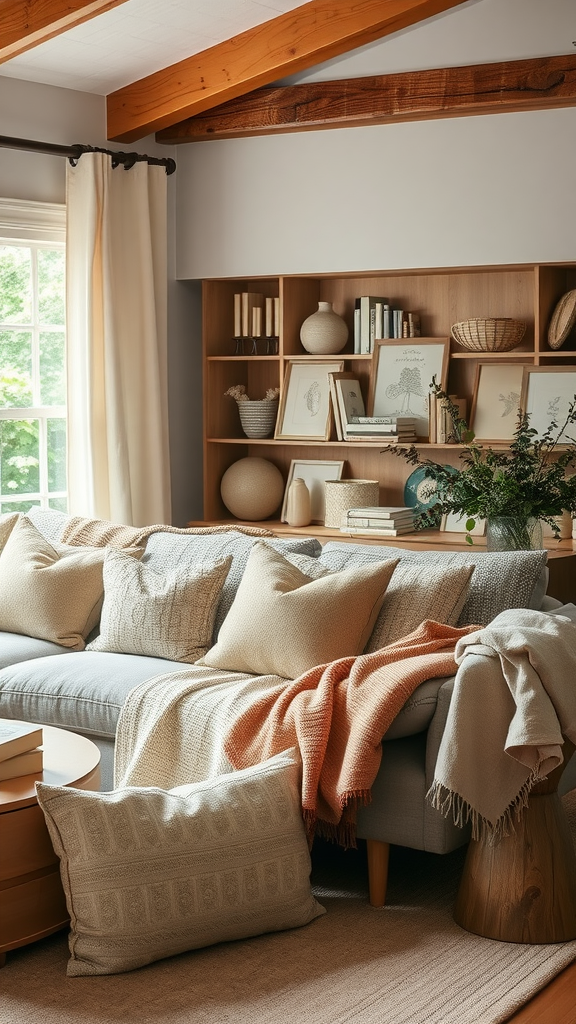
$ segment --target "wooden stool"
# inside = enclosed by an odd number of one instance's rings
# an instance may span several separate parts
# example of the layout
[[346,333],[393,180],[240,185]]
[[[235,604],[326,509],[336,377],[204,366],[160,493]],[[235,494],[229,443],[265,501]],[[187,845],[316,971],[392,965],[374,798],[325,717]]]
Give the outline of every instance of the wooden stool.
[[454,914],[457,923],[467,930],[486,937],[511,942],[540,944],[570,941],[576,938],[576,854],[567,818],[556,789],[564,768],[576,748],[566,740],[563,747],[564,761],[544,781],[536,785],[529,795],[528,804],[514,824],[515,831],[495,845],[482,841],[470,840]]

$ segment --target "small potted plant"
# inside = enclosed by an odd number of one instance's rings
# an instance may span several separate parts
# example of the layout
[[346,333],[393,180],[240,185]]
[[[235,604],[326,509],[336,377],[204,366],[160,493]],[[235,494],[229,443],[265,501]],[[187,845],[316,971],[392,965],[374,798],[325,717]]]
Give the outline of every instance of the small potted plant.
[[[565,511],[576,515],[576,475],[566,476],[567,471],[576,469],[576,440],[565,431],[576,422],[576,395],[571,402],[564,423],[559,427],[554,420],[541,436],[530,426],[528,414],[520,414],[513,440],[506,450],[497,450],[477,442],[464,419],[460,418],[458,409],[433,378],[432,389],[438,398],[448,406],[453,425],[453,436],[463,447],[460,456],[461,468],[440,465],[429,459],[422,459],[415,445],[399,449],[390,445],[387,449],[402,457],[410,464],[423,466],[430,483],[428,497],[434,495],[436,503],[416,517],[416,528],[438,526],[441,514],[452,512],[466,518],[467,543],[474,543],[470,534],[478,518],[486,520],[488,550],[542,547],[542,522],[548,523],[557,539],[560,532],[557,518]],[[560,443],[559,438],[568,436],[568,443]]]
[[276,422],[278,407],[279,388],[269,388],[266,392],[265,398],[260,400],[251,400],[247,394],[245,385],[233,385],[224,394],[233,398],[237,403],[242,428],[246,436],[250,438],[266,438],[273,432]]

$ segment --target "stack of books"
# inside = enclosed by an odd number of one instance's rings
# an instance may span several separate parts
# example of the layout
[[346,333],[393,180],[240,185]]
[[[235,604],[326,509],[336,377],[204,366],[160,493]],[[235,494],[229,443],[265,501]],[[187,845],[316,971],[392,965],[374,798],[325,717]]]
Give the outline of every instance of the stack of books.
[[392,307],[386,297],[365,295],[355,299],[354,322],[354,354],[368,354],[374,352],[375,339],[400,339],[406,337],[419,337],[421,333],[419,314]]
[[409,444],[416,441],[416,418],[408,416],[352,416],[346,426],[344,433],[344,440],[367,442],[372,441],[384,442],[388,444],[401,443]]
[[[434,444],[443,444],[458,443],[459,439],[456,435],[452,418],[445,400],[437,399],[435,394],[431,393],[429,399],[429,443]],[[466,400],[459,398],[455,395],[450,395],[449,400],[458,410],[458,415],[460,419],[466,420]]]
[[43,772],[43,753],[41,746],[43,739],[43,732],[41,727],[24,722],[0,719],[0,781],[3,781],[34,773]]
[[406,533],[414,532],[414,511],[411,507],[401,506],[379,506],[377,507],[353,508],[348,510],[342,520],[340,531],[349,534],[362,534],[366,536],[393,537]]

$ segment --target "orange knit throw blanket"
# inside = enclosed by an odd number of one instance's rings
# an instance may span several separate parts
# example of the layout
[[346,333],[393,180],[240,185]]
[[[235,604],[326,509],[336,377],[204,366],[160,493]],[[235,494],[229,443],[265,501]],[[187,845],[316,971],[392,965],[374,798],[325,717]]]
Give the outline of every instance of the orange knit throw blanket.
[[404,704],[420,683],[427,679],[453,675],[456,671],[454,651],[457,640],[478,627],[455,628],[427,619],[411,634],[371,654],[345,658],[312,669],[294,681],[280,684],[255,701],[234,723],[225,740],[224,751],[235,769],[254,765],[287,748],[298,746],[303,761],[302,806],[310,842],[316,830],[346,846],[355,845],[355,810],[358,802],[367,802],[381,761],[383,736]]

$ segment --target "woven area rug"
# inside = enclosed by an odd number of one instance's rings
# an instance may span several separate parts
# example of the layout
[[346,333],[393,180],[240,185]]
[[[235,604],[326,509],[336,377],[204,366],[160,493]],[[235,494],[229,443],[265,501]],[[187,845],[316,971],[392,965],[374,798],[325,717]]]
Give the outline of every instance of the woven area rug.
[[[127,974],[106,977],[71,979],[66,978],[67,944],[65,932],[9,954],[6,965],[0,972],[0,1024],[291,1024],[496,1024],[505,1020],[576,957],[576,942],[535,947],[497,942],[469,934],[454,923],[451,914],[463,860],[463,850],[443,857],[399,849],[392,851],[387,907],[377,911],[367,904],[364,851],[344,851],[330,845],[318,844],[314,852],[313,880],[317,896],[327,909],[327,914],[303,928],[223,945],[182,955]],[[576,793],[564,799],[576,834]]]

